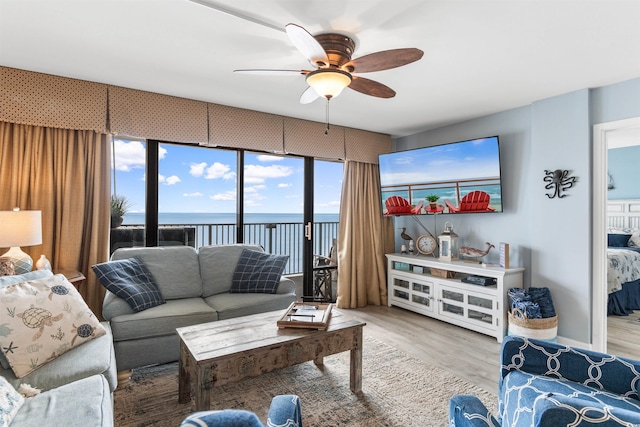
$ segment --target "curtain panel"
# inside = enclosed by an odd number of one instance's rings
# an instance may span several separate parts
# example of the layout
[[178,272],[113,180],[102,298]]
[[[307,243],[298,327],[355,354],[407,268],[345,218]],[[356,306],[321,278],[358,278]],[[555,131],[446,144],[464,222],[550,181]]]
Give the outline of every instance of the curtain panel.
[[387,305],[386,265],[385,253],[394,252],[393,222],[391,218],[383,217],[380,196],[379,166],[375,164],[346,161],[344,171],[339,224],[337,308],[357,308],[369,305]]
[[21,248],[36,261],[42,253],[50,260],[54,271],[69,270],[80,271],[87,277],[86,284],[81,290],[82,296],[95,314],[100,317],[105,292],[90,270],[91,265],[107,260],[110,216],[109,158],[110,136],[96,132],[67,130],[0,122],[0,181],[3,187],[0,193],[0,210],[10,210],[17,206],[22,210],[42,210],[42,245]]

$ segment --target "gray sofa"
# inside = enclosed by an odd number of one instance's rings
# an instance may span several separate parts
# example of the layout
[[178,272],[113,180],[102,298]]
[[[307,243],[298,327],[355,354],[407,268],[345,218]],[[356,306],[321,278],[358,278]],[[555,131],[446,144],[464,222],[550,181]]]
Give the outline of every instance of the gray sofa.
[[[117,372],[111,331],[108,323],[102,321],[107,333],[69,351],[21,378],[16,378],[13,370],[0,367],[0,374],[17,390],[21,384],[28,384],[43,391],[33,397],[27,398],[9,427],[31,426],[36,427],[59,425],[70,426],[99,426],[104,427],[113,426],[113,393],[117,385]],[[50,271],[37,271],[21,275],[0,277],[0,286],[5,286],[22,281],[43,278],[51,275]]]
[[179,339],[176,333],[176,328],[287,308],[296,298],[294,281],[282,277],[275,294],[253,293],[229,293],[233,276],[240,255],[244,248],[262,251],[262,247],[255,245],[221,245],[202,247],[198,250],[188,246],[121,248],[112,253],[111,260],[118,260],[136,257],[142,260],[157,284],[167,303],[135,313],[124,300],[109,291],[104,298],[103,317],[111,323],[117,365],[120,372],[143,366],[177,361],[179,357]]

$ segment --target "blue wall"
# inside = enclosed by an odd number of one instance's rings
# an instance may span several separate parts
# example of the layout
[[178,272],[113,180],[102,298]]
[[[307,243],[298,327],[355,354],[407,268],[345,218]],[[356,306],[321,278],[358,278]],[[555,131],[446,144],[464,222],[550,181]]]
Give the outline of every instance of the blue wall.
[[608,170],[614,180],[615,188],[608,191],[607,196],[609,200],[620,199],[640,199],[640,186],[638,183],[640,179],[640,168],[638,167],[640,160],[640,146],[617,148],[608,150]]
[[[402,150],[464,140],[489,135],[500,135],[503,185],[504,212],[499,214],[446,215],[419,219],[434,234],[441,234],[445,221],[453,221],[456,233],[460,235],[462,245],[481,247],[484,241],[510,243],[512,265],[526,267],[525,286],[546,286],[550,288],[559,317],[559,335],[570,342],[591,344],[591,219],[592,129],[595,124],[640,116],[640,78],[600,88],[580,90],[563,95],[538,101],[530,105],[472,120],[400,138],[394,140],[394,150]],[[544,170],[566,169],[578,179],[576,185],[567,192],[568,197],[550,199],[545,195]],[[409,218],[397,217],[395,227],[406,227],[409,234],[422,234],[416,223]],[[498,263],[498,252],[491,252],[486,260],[490,263]],[[398,249],[402,242],[398,235],[396,244]]]

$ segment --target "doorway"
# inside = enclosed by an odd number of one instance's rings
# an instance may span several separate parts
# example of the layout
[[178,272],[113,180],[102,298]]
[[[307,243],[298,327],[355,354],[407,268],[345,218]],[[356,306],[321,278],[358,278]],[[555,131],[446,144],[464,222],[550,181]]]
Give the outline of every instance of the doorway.
[[595,351],[607,352],[607,347],[607,271],[607,209],[608,161],[608,141],[614,132],[630,130],[635,128],[640,129],[640,117],[599,124],[594,126],[593,162],[592,237],[592,347]]

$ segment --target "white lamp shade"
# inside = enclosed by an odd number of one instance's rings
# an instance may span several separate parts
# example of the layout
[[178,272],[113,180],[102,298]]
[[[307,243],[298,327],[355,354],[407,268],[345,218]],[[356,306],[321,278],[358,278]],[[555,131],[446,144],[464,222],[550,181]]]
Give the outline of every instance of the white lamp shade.
[[38,245],[42,243],[42,228],[41,211],[0,211],[0,248]]
[[320,69],[312,72],[307,75],[306,80],[309,85],[314,88],[318,95],[329,99],[334,98],[340,94],[344,88],[351,84],[352,78],[348,73],[340,70],[334,70]]

